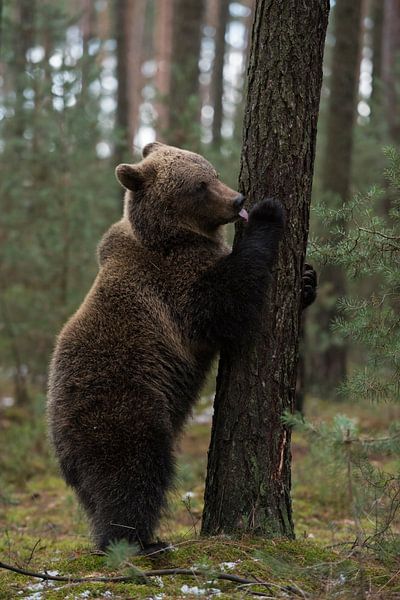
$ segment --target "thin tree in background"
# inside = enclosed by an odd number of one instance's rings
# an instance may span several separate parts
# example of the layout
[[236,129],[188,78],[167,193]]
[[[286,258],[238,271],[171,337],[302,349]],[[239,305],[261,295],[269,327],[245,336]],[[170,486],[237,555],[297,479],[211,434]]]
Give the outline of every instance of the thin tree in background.
[[372,0],[371,5],[371,10],[370,14],[372,19],[373,26],[372,41],[372,96],[371,96],[373,103],[376,103],[379,97],[380,82],[382,77],[382,47],[383,25],[384,0]]
[[390,138],[393,143],[400,143],[400,94],[399,87],[400,65],[400,0],[384,0],[384,7],[383,29],[384,33],[382,40],[382,77],[385,108]]
[[2,37],[3,19],[3,4],[2,0],[0,0],[0,52],[1,54],[2,46]]
[[117,123],[119,135],[115,150],[115,162],[122,162],[132,153],[133,141],[139,125],[139,109],[141,100],[142,78],[141,71],[144,28],[146,9],[146,0],[122,0],[115,3],[115,33],[117,45],[117,79],[118,83],[117,98]]
[[205,1],[188,2],[187,0],[173,0],[173,17],[170,90],[168,101],[170,110],[167,140],[171,145],[188,147],[192,150],[198,149],[200,141],[200,113],[199,90],[199,60],[201,47],[203,16],[204,18]]
[[139,123],[139,111],[141,100],[141,93],[143,80],[141,70],[143,54],[142,50],[144,41],[145,17],[146,13],[146,0],[130,0],[128,8],[127,25],[127,60],[128,114],[128,129],[130,148],[132,148],[133,141],[138,129]]
[[127,22],[129,11],[129,0],[119,0],[115,5],[115,28],[116,46],[117,68],[116,67],[118,85],[117,92],[117,99],[116,122],[118,130],[118,137],[115,148],[115,163],[123,162],[124,158],[127,154],[131,144],[129,137],[129,124],[128,73],[128,53],[127,30]]
[[[322,62],[329,7],[329,0],[311,0],[305,4],[290,0],[284,3],[272,3],[268,0],[260,0],[256,4],[248,72],[248,89],[244,125],[244,141],[241,164],[240,189],[246,196],[250,207],[265,195],[279,198],[286,208],[287,226],[277,267],[264,309],[260,335],[252,347],[242,348],[233,355],[226,348],[221,352],[211,442],[209,453],[202,534],[212,534],[251,531],[256,534],[294,536],[290,494],[291,476],[290,429],[282,423],[282,414],[293,407],[295,393],[297,350],[301,307],[300,302],[301,277],[308,233],[308,221],[320,93],[322,78]],[[239,225],[235,240],[240,239],[242,229]]]
[[89,54],[89,48],[90,40],[94,37],[96,22],[96,13],[94,4],[94,0],[84,0],[82,4],[83,6],[83,13],[80,21],[82,37],[82,53],[83,57],[82,64],[82,72],[81,76],[82,84],[81,100],[84,102],[86,98],[87,92],[88,81],[90,81],[90,75],[88,71],[91,65],[91,60]]
[[173,0],[158,0],[157,4],[156,21],[154,32],[155,37],[154,41],[157,69],[155,79],[155,85],[159,98],[156,104],[157,116],[157,139],[164,141],[165,133],[168,129],[169,125],[169,103],[167,99],[170,90],[171,68],[172,38],[172,26]]
[[16,117],[15,121],[16,135],[22,139],[25,127],[23,104],[25,100],[23,92],[24,92],[26,80],[26,72],[28,57],[28,51],[33,45],[35,26],[35,5],[34,1],[28,0],[19,0],[16,4],[16,8],[19,27],[15,31],[14,40],[14,54],[15,58],[13,68],[15,80],[15,92],[16,96],[15,109]]
[[218,4],[217,23],[215,38],[215,51],[211,87],[212,101],[214,112],[212,126],[212,140],[214,148],[219,148],[221,144],[221,132],[223,116],[223,106],[224,78],[223,74],[225,62],[225,38],[229,17],[229,10],[230,0],[219,0]]
[[[346,202],[350,194],[353,140],[353,128],[355,120],[358,94],[359,70],[361,42],[361,26],[362,0],[337,0],[335,7],[335,16],[334,27],[335,45],[333,50],[330,83],[330,93],[328,107],[326,141],[322,169],[322,187],[328,198],[341,203]],[[321,296],[318,317],[321,339],[320,344],[321,350],[318,354],[316,376],[321,389],[327,394],[334,393],[339,383],[345,379],[347,366],[347,350],[342,341],[334,337],[331,331],[331,324],[337,315],[337,299],[345,295],[345,283],[343,270],[334,266],[328,266],[321,271],[321,286],[324,292]]]

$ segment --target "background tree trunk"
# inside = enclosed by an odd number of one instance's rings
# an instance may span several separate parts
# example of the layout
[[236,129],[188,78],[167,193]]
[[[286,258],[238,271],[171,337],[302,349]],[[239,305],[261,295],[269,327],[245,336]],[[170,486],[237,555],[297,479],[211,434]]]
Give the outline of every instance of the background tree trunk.
[[224,79],[223,75],[225,60],[225,37],[229,16],[229,0],[219,0],[218,8],[217,23],[215,39],[215,51],[211,87],[212,101],[214,112],[212,126],[212,138],[213,146],[218,149],[221,144],[221,131],[223,116],[223,105]]
[[205,4],[204,0],[198,0],[192,3],[185,0],[173,0],[173,24],[170,91],[169,97],[170,117],[168,136],[168,142],[173,145],[190,147],[191,151],[199,148],[200,136],[199,71],[199,62],[202,34],[202,27]]
[[400,93],[399,89],[400,61],[400,0],[385,0],[384,5],[384,13],[383,28],[384,32],[382,50],[382,75],[385,104],[389,133],[390,137],[393,142],[398,144],[400,141]]
[[115,149],[115,164],[123,162],[129,148],[129,110],[128,87],[128,56],[127,27],[126,25],[129,13],[129,0],[119,0],[115,5],[115,33],[117,45],[116,53],[117,61],[117,66],[116,70],[118,86],[117,91],[117,101],[116,122],[118,130],[118,138]]
[[141,101],[141,93],[143,80],[141,70],[143,55],[143,51],[146,8],[146,0],[130,0],[128,10],[128,16],[126,25],[127,29],[127,59],[128,115],[128,130],[130,149],[132,149],[133,142],[139,126],[139,112]]
[[82,82],[82,88],[80,98],[81,102],[85,102],[87,97],[87,90],[90,79],[89,71],[91,66],[91,62],[89,54],[89,46],[90,40],[95,36],[96,18],[96,12],[93,0],[84,0],[82,3],[83,12],[80,23],[82,34],[82,55],[83,53],[81,78]]
[[156,108],[158,116],[157,123],[157,139],[161,141],[165,141],[165,133],[169,126],[169,102],[166,101],[170,90],[171,66],[172,38],[172,24],[173,4],[172,0],[158,0],[155,33],[155,39],[154,41],[157,67],[155,83],[159,98],[156,104]]
[[142,80],[141,71],[143,39],[146,5],[145,0],[122,0],[115,3],[115,18],[117,49],[117,78],[118,82],[117,103],[117,122],[120,137],[116,149],[116,162],[123,162],[125,156],[128,152],[132,153],[134,137],[137,131],[139,120],[139,111],[141,96]]
[[384,0],[372,0],[371,5],[371,10],[370,12],[373,23],[372,44],[372,50],[373,54],[372,59],[372,100],[374,104],[379,100],[379,92],[382,75],[382,45],[383,23]]
[[[322,169],[322,188],[328,195],[332,195],[332,201],[346,202],[350,193],[353,139],[353,129],[357,106],[361,39],[361,26],[362,0],[337,0],[335,7],[335,20],[334,25],[335,45],[333,49],[327,127],[327,138]],[[315,370],[320,388],[327,394],[333,394],[340,382],[346,378],[347,351],[342,342],[334,338],[330,329],[332,321],[337,315],[337,299],[345,295],[345,284],[343,270],[332,265],[321,270],[320,284],[324,291],[324,304],[320,304],[318,315],[321,333],[321,351],[318,358],[318,364]]]
[[3,4],[2,0],[0,0],[0,54],[1,56],[2,44],[3,26]]
[[[281,418],[284,411],[292,409],[295,395],[297,350],[300,319],[300,300],[301,278],[308,233],[308,224],[319,102],[322,77],[322,62],[329,7],[328,0],[272,2],[268,0],[256,2],[248,74],[248,88],[240,178],[240,191],[246,195],[249,207],[265,196],[278,197],[286,207],[287,226],[284,240],[281,244],[279,260],[264,310],[260,335],[253,346],[241,350],[239,356],[232,357],[226,348],[221,352],[211,442],[209,453],[202,534],[229,533],[246,530],[265,535],[293,536],[290,490],[290,429],[282,424]],[[242,228],[238,227],[235,240],[240,239]]]
[[15,123],[16,135],[22,139],[25,127],[25,112],[23,108],[24,100],[24,90],[26,86],[28,55],[29,49],[33,46],[35,37],[35,2],[30,0],[18,0],[15,7],[19,24],[19,28],[15,31],[14,46],[14,54],[15,92],[16,96],[15,109],[16,116]]

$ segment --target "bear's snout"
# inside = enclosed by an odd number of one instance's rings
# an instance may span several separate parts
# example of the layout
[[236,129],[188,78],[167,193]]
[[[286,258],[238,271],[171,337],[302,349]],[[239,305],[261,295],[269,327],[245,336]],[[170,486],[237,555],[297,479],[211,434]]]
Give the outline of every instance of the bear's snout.
[[240,210],[243,206],[245,202],[245,198],[242,194],[238,194],[234,200],[233,203],[234,208],[238,210]]

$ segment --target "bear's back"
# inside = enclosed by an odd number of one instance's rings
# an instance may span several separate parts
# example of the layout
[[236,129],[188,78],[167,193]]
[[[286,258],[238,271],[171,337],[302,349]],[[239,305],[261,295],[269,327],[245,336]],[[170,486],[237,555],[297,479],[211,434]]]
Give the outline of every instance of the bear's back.
[[50,414],[56,405],[70,406],[71,401],[88,410],[92,403],[98,401],[98,394],[109,397],[120,393],[143,394],[149,390],[164,394],[171,403],[177,402],[179,406],[193,402],[215,350],[194,342],[190,338],[190,319],[188,308],[190,291],[196,279],[227,251],[225,247],[191,235],[172,243],[165,252],[146,249],[134,236],[124,222],[120,221],[107,232],[99,246],[100,270],[92,287],[81,306],[65,325],[58,338],[50,369],[49,398]]

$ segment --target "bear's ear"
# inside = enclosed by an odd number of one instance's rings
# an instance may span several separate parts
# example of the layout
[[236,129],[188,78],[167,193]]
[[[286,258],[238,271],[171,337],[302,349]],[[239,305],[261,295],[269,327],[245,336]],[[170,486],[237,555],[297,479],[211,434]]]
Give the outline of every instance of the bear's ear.
[[121,185],[127,189],[134,191],[138,189],[142,184],[144,180],[144,177],[142,172],[138,165],[121,164],[116,167],[115,173],[117,179]]
[[159,142],[151,142],[153,143],[149,143],[144,146],[142,151],[142,155],[145,159],[151,152],[157,151],[156,150],[161,148],[164,144],[163,144]]

